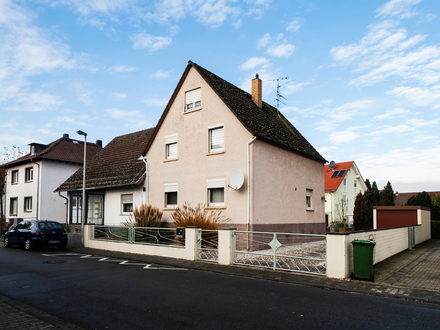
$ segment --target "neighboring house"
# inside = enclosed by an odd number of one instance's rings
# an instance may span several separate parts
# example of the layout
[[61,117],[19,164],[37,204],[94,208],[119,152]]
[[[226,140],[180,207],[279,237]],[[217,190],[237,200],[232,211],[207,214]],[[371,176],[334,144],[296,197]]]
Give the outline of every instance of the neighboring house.
[[[86,194],[87,198],[86,223],[103,224],[119,224],[125,221],[133,209],[133,205],[139,205],[146,201],[147,194],[145,182],[146,164],[139,158],[144,152],[155,128],[145,130],[116,137],[98,154],[86,164]],[[75,225],[81,224],[81,217],[83,177],[83,169],[81,168],[56,189],[56,191],[68,191],[69,203],[68,222]]]
[[[262,101],[262,82],[257,76],[252,82],[252,95],[233,85],[194,63],[190,60],[160,119],[147,149],[149,176],[148,188],[150,204],[164,209],[164,218],[171,222],[171,214],[176,207],[188,202],[193,206],[201,202],[209,209],[222,210],[224,215],[232,220],[229,225],[242,230],[319,233],[325,233],[324,210],[324,165],[326,161],[313,147],[277,109]],[[241,178],[245,179],[241,186]]]
[[357,166],[353,160],[348,162],[338,163],[331,162],[330,164],[325,165],[325,213],[327,225],[336,221],[347,221],[347,223],[353,223],[353,214],[354,204],[356,197],[359,192],[363,193],[368,189],[363,179]]
[[[15,223],[28,219],[66,221],[66,204],[64,199],[53,191],[83,164],[84,156],[84,142],[70,139],[67,133],[63,137],[47,145],[36,143],[30,143],[30,153],[11,162],[1,165],[7,170],[6,193],[6,214],[9,223]],[[94,143],[87,143],[86,159],[90,159],[102,149],[102,142],[99,140]]]
[[[417,196],[417,195],[422,192],[415,192],[403,193],[395,192],[395,206],[404,206],[411,197]],[[431,199],[433,199],[438,195],[440,195],[440,191],[436,191],[432,192],[426,192],[430,195]]]

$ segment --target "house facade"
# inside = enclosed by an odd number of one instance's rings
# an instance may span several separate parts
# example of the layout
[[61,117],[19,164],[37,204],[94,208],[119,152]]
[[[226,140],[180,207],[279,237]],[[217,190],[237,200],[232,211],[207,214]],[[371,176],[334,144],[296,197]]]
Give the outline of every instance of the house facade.
[[[157,126],[146,153],[150,175],[148,183],[149,201],[152,205],[163,208],[165,220],[171,221],[171,214],[176,207],[188,202],[193,206],[202,203],[209,209],[221,209],[224,216],[231,219],[230,225],[242,230],[320,233],[325,232],[324,211],[324,159],[277,109],[262,101],[262,82],[258,77],[252,81],[252,95],[238,88],[194,63],[189,62]],[[242,177],[237,186],[236,177]]]
[[353,210],[356,197],[359,192],[364,193],[367,189],[366,185],[358,168],[354,161],[347,162],[337,163],[332,162],[329,164],[325,165],[325,213],[327,226],[333,222],[340,222],[345,221],[350,224],[353,223]]
[[[61,138],[47,145],[36,143],[30,143],[30,153],[2,166],[7,170],[6,183],[6,213],[8,222],[15,224],[25,219],[52,220],[66,223],[66,199],[53,191],[83,164],[84,142],[70,139],[67,133]],[[102,142],[98,140],[97,143],[87,143],[87,160],[91,158],[102,149]]]
[[[154,128],[144,130],[116,137],[91,160],[86,165],[86,216],[85,223],[101,225],[105,224],[114,225],[119,225],[127,220],[134,207],[148,202],[147,198],[148,194],[146,181],[148,181],[146,162],[139,158],[145,151],[154,130]],[[82,225],[82,201],[83,171],[81,167],[56,189],[57,192],[67,192],[68,197],[67,218],[70,225]]]

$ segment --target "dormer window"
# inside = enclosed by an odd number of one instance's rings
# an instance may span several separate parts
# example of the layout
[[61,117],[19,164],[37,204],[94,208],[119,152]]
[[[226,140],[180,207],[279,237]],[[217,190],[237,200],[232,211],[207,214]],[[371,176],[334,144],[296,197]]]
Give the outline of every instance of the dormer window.
[[192,111],[201,109],[201,87],[185,92],[185,107],[184,111],[186,112],[190,112]]
[[31,155],[34,155],[35,153],[35,146],[31,146],[31,150],[30,151]]

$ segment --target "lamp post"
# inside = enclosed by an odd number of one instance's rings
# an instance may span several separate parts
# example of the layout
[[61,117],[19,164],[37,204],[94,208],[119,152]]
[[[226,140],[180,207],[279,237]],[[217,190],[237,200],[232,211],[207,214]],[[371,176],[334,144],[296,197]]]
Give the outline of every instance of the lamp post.
[[85,136],[84,137],[84,151],[83,172],[83,177],[82,198],[82,203],[81,210],[82,208],[81,223],[81,238],[82,246],[84,249],[84,232],[85,212],[85,202],[86,198],[85,191],[85,187],[86,167],[86,141],[87,133],[84,132],[78,129],[77,134]]

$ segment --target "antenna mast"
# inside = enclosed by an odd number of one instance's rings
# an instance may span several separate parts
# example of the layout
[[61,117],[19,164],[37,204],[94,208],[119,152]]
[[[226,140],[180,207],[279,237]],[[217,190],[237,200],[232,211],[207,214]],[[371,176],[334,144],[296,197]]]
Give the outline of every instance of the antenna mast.
[[280,84],[280,81],[289,79],[289,77],[281,77],[283,78],[278,78],[270,80],[266,80],[269,81],[276,81],[277,83],[277,95],[275,99],[277,102],[276,108],[279,110],[279,104],[280,102],[284,104],[286,104],[280,99],[282,98],[285,100],[287,100],[284,96],[280,94],[280,87],[281,87],[291,82],[283,83],[285,84]]

